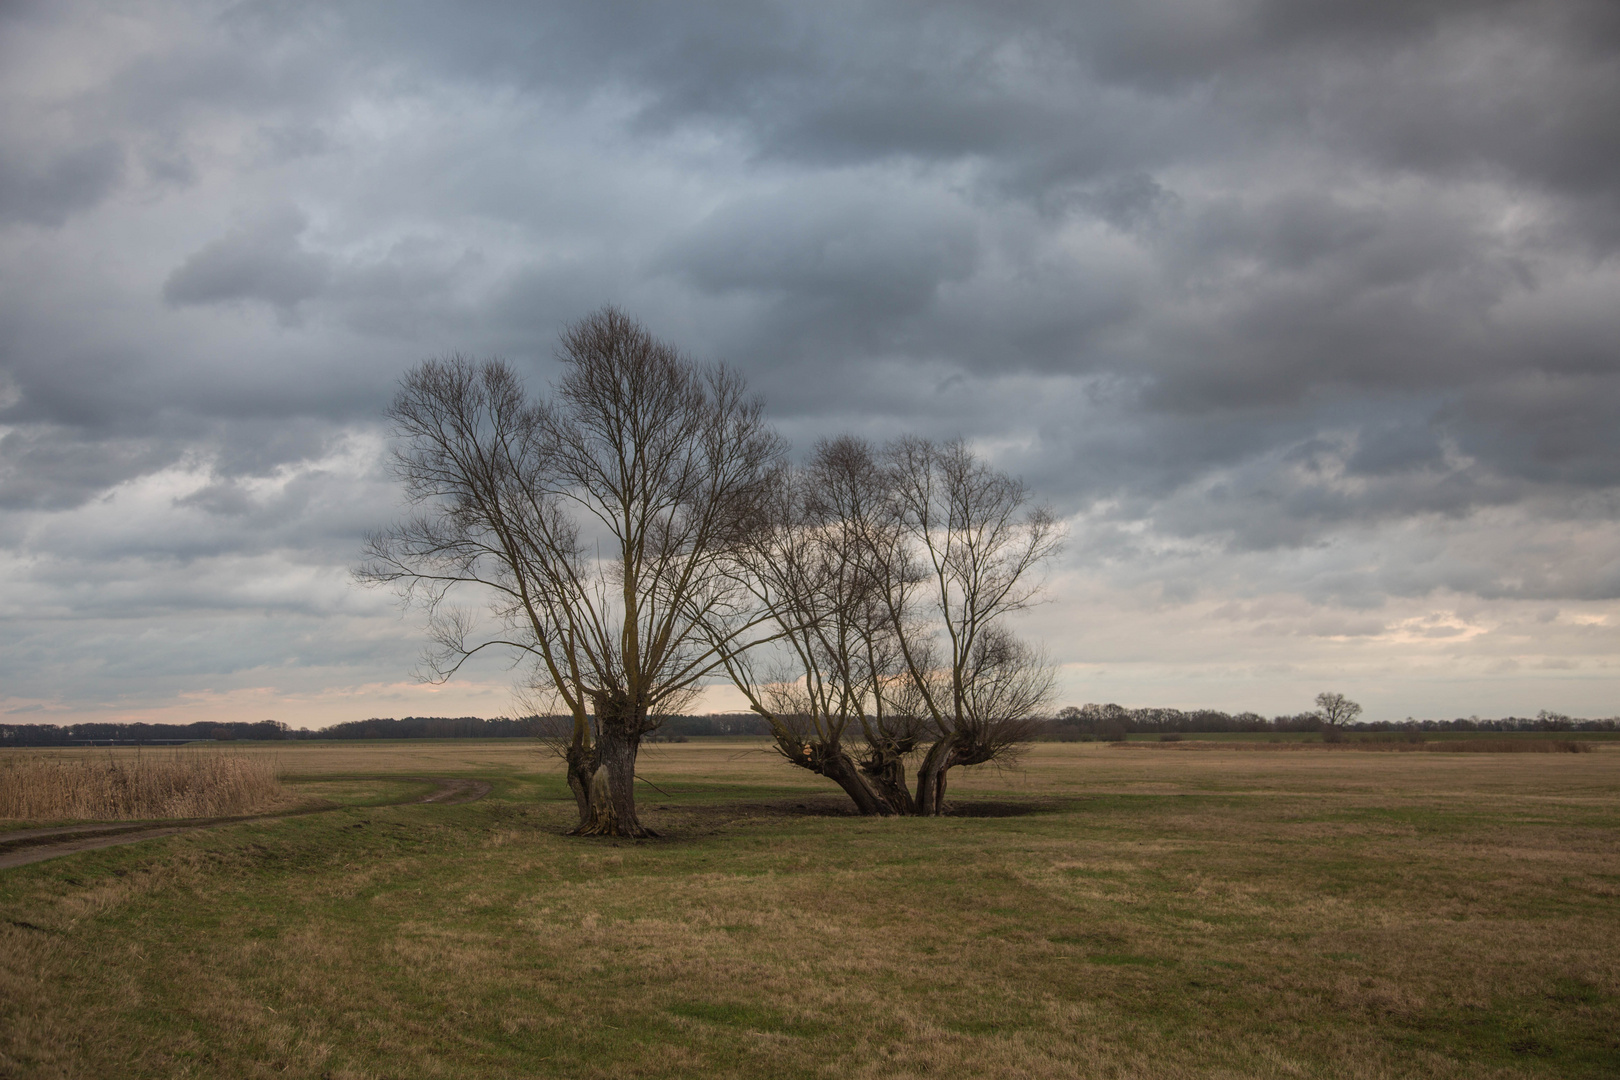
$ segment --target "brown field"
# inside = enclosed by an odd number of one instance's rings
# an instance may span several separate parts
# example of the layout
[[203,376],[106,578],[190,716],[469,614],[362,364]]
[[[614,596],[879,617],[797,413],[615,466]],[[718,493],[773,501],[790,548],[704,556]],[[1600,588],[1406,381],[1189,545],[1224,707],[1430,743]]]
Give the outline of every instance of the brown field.
[[1583,753],[1258,753],[1149,744],[1037,744],[1016,771],[969,773],[952,783],[954,818],[879,821],[842,816],[837,790],[781,763],[755,739],[650,745],[642,758],[644,819],[665,836],[649,843],[585,841],[561,837],[572,811],[553,763],[529,743],[479,742],[246,745],[226,752],[276,763],[296,794],[381,800],[414,776],[470,776],[494,783],[491,797],[463,806],[354,806],[294,819],[238,825],[0,870],[0,1076],[663,1077],[1615,1077],[1620,1069],[1620,746]]

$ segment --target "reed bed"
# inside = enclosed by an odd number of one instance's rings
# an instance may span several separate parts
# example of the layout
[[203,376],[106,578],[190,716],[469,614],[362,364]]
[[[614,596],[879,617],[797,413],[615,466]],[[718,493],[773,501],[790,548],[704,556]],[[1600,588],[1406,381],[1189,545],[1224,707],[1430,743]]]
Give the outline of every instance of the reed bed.
[[178,750],[165,753],[141,753],[131,756],[98,755],[91,751],[46,755],[0,755],[0,818],[31,820],[146,820],[230,816],[270,810],[292,802],[292,794],[278,779],[274,760],[229,753]]

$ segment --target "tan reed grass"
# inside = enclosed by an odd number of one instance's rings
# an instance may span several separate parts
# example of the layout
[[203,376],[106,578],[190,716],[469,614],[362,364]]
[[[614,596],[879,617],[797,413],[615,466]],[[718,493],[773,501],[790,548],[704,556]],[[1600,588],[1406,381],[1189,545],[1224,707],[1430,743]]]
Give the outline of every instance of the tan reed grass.
[[41,821],[178,819],[238,815],[273,809],[292,801],[292,794],[280,783],[273,759],[203,750],[179,750],[115,755],[86,750],[52,754],[0,755],[0,818]]

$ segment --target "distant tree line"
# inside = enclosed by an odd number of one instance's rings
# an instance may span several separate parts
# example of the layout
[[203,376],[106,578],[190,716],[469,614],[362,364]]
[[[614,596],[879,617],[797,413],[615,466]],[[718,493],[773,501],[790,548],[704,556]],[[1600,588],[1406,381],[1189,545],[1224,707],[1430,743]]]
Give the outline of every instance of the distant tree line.
[[707,715],[681,715],[668,717],[653,736],[661,741],[697,736],[709,736],[770,735],[772,730],[768,721],[758,715],[750,713],[734,713]]
[[[176,724],[125,723],[39,724],[0,724],[0,747],[99,745],[162,745],[201,741],[505,738],[541,737],[546,734],[547,720],[533,715],[525,718],[433,717],[377,718],[345,722],[314,730],[293,729],[278,721]],[[1131,734],[1319,732],[1324,725],[1321,716],[1309,712],[1268,718],[1252,712],[1232,714],[1212,709],[1128,708],[1115,704],[1089,704],[1061,709],[1056,716],[1039,722],[1033,737],[1047,741],[1116,740]],[[1531,718],[1482,719],[1476,716],[1446,720],[1375,721],[1350,725],[1351,729],[1365,733],[1614,731],[1620,729],[1620,718],[1584,719],[1544,710]],[[709,736],[761,736],[773,734],[768,720],[751,713],[667,716],[656,735],[662,741]]]
[[307,733],[299,733],[296,737],[316,739],[398,739],[421,738],[435,739],[532,737],[539,734],[538,717],[481,719],[477,717],[444,718],[436,717],[407,717],[402,719],[380,718],[345,722]]
[[157,745],[209,740],[274,740],[314,737],[312,733],[290,729],[285,723],[268,720],[259,722],[200,722],[189,724],[113,723],[85,723],[68,725],[34,724],[0,724],[0,747],[134,744]]
[[[1067,707],[1042,725],[1036,737],[1049,740],[1120,740],[1133,733],[1257,733],[1320,732],[1326,723],[1320,713],[1308,712],[1267,718],[1251,711],[1234,714],[1207,709],[1185,711],[1173,708],[1146,707],[1133,709],[1110,703]],[[1476,716],[1446,720],[1420,720],[1360,722],[1348,726],[1361,732],[1419,732],[1610,731],[1620,729],[1620,718],[1582,719],[1543,710],[1535,718],[1482,719]]]
[[[100,745],[165,745],[204,741],[507,738],[539,737],[546,723],[539,717],[485,719],[471,716],[454,718],[436,717],[373,718],[340,723],[316,730],[293,729],[279,721],[173,724],[149,723],[85,723],[69,725],[27,724],[0,724],[0,747]],[[672,716],[658,733],[665,738],[722,735],[766,735],[771,731],[765,719],[749,714],[725,714],[709,716]]]

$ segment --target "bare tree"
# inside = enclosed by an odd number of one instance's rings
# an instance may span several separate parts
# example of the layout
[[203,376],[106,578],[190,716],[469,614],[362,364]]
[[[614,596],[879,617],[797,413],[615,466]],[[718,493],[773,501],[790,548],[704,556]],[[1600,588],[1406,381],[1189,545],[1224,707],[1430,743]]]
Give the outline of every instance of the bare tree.
[[[890,573],[884,593],[896,625],[903,627],[923,613],[935,630],[931,639],[904,632],[898,636],[911,682],[936,735],[917,771],[916,813],[930,815],[943,812],[948,770],[988,762],[1009,754],[1033,733],[1035,713],[1051,695],[1054,674],[1039,654],[1017,642],[1003,624],[1006,616],[1029,607],[1039,588],[1032,571],[1061,545],[1062,529],[1046,507],[1027,509],[1028,493],[1023,483],[984,464],[962,441],[940,444],[909,437],[891,445],[887,453],[896,515],[904,542],[886,564]],[[919,645],[937,642],[938,660]]]
[[1317,714],[1327,726],[1334,728],[1341,727],[1353,721],[1362,711],[1362,706],[1348,699],[1344,694],[1336,692],[1324,692],[1316,695]]
[[869,750],[906,721],[886,713],[888,686],[901,675],[900,655],[890,613],[878,591],[883,581],[869,563],[881,546],[872,537],[890,525],[884,474],[865,442],[844,438],[820,443],[805,467],[780,470],[767,504],[735,566],[739,578],[777,625],[777,647],[769,654],[734,652],[727,660],[728,671],[755,711],[769,721],[778,750],[788,762],[838,782],[863,814],[908,813],[911,804],[902,779],[896,791],[881,772],[858,760],[846,736],[864,739]]
[[[1006,616],[1027,606],[1036,593],[1032,570],[1056,549],[1061,531],[1047,510],[1026,508],[1026,488],[977,459],[965,445],[903,438],[879,453],[861,440],[846,438],[822,443],[807,467],[783,483],[771,523],[759,530],[747,568],[758,598],[774,615],[791,650],[770,679],[757,680],[749,663],[731,663],[732,677],[774,729],[778,748],[789,761],[836,780],[863,813],[940,814],[949,769],[1002,759],[1031,736],[1053,683],[1051,669],[1037,652],[1017,641],[1004,624]],[[906,783],[906,760],[923,749],[915,797]],[[846,743],[852,733],[865,744],[857,751]]]
[[[418,515],[368,539],[360,581],[392,584],[426,607],[434,647],[426,657],[426,676],[446,680],[469,657],[492,646],[514,650],[533,661],[533,683],[571,722],[562,748],[583,834],[648,835],[635,810],[635,764],[641,740],[746,643],[759,623],[750,595],[726,572],[785,449],[737,374],[721,366],[701,367],[610,306],[566,328],[557,354],[565,370],[548,399],[530,399],[515,373],[500,360],[477,364],[458,356],[424,363],[406,375],[389,413],[401,443],[394,462]],[[495,628],[447,602],[468,588],[484,594]]]

